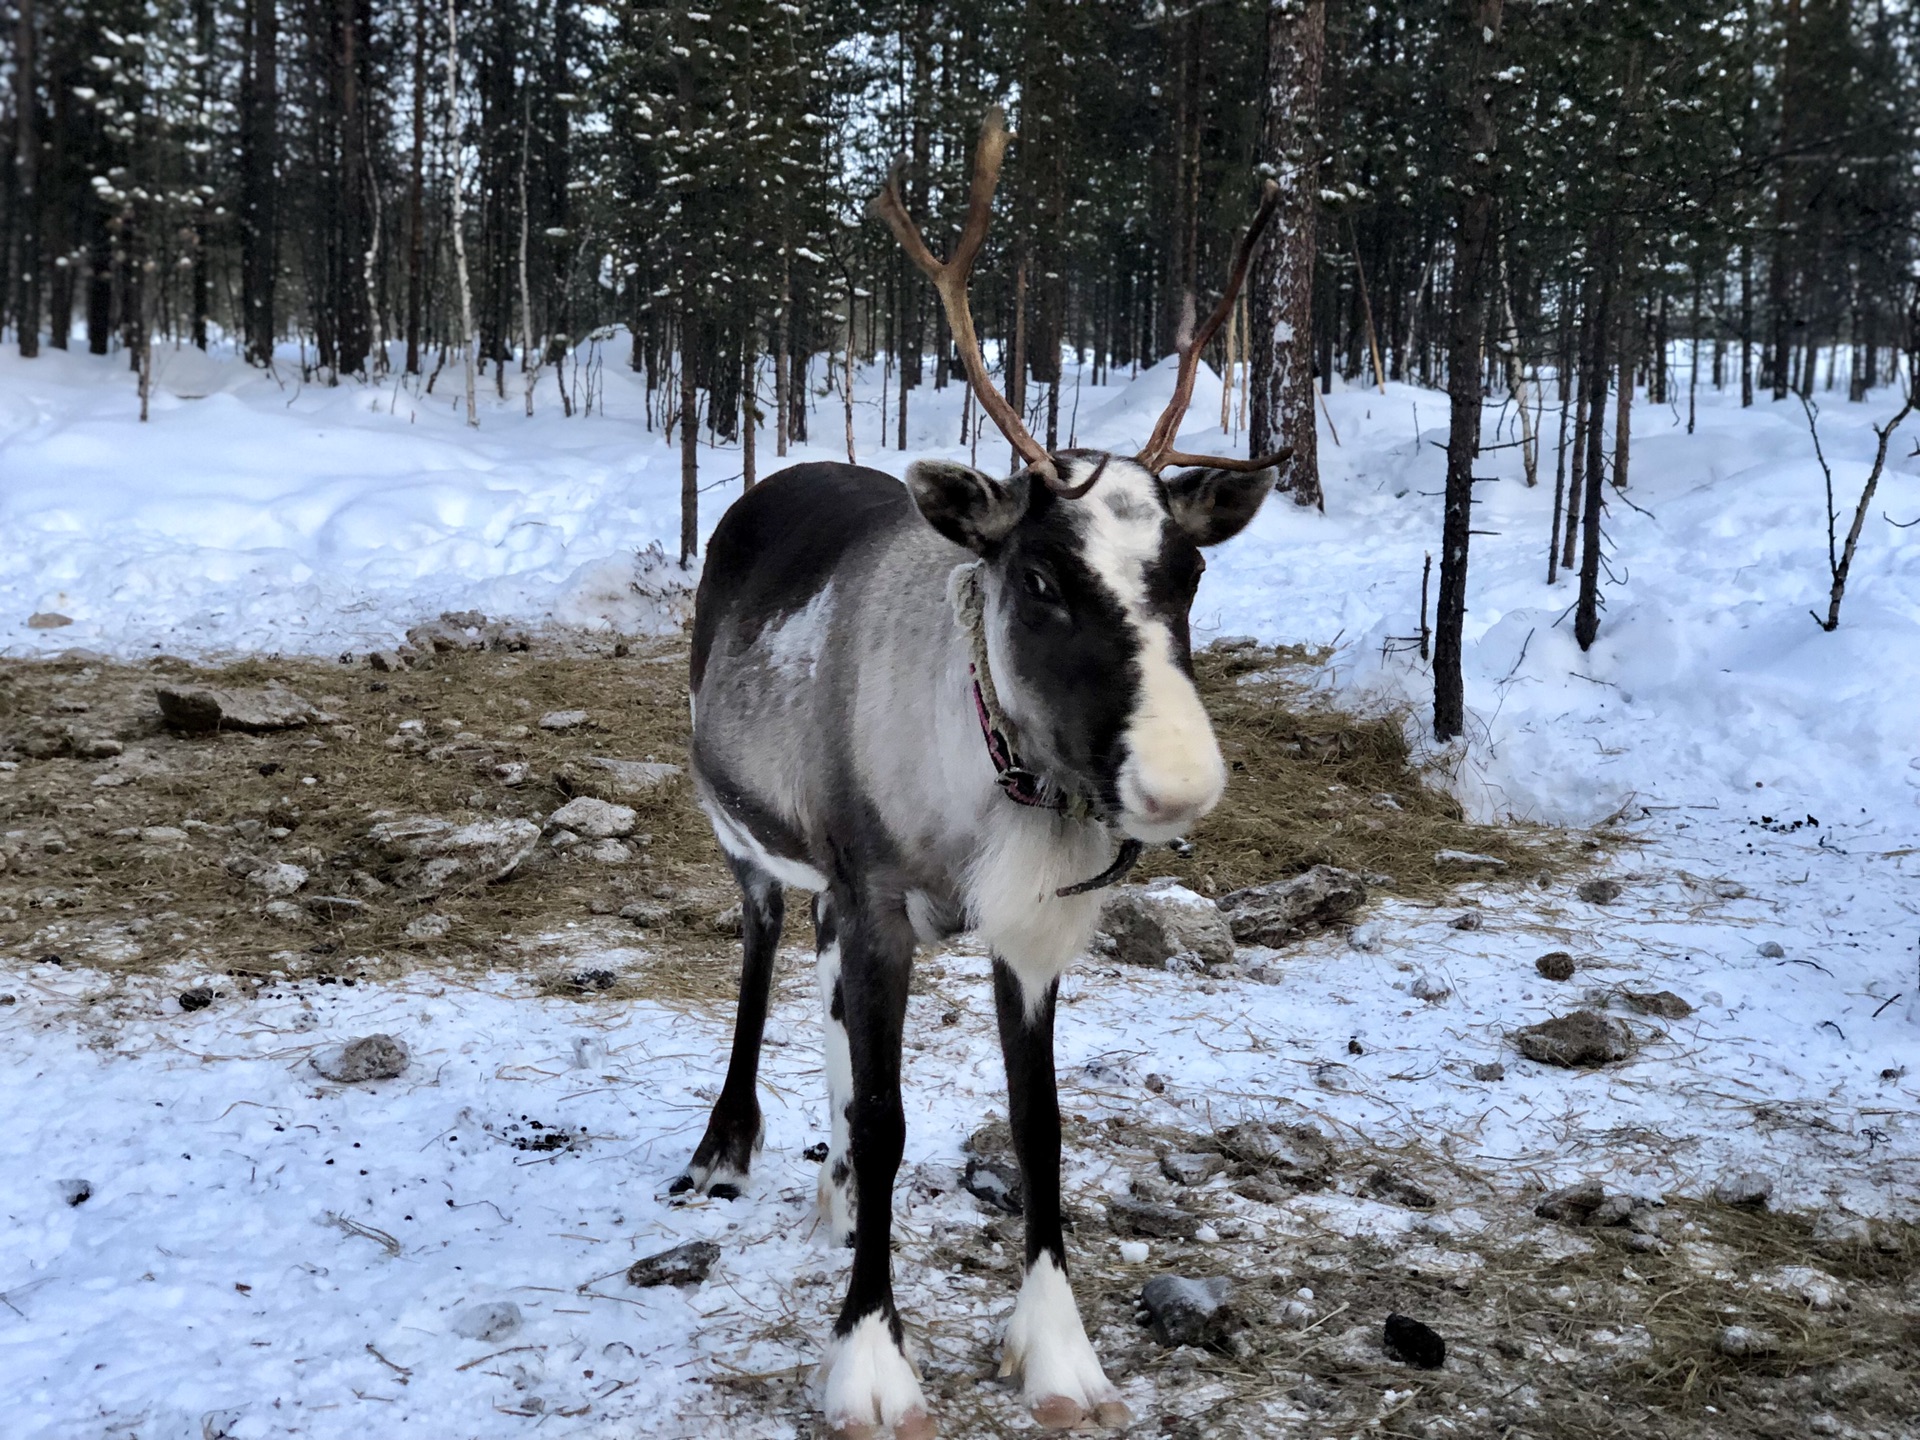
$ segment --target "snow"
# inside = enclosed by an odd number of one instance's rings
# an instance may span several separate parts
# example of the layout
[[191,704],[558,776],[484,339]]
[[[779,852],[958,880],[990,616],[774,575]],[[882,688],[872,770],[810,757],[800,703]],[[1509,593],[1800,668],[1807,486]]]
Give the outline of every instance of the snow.
[[[1499,878],[1470,890],[1484,922],[1384,897],[1359,932],[1291,947],[1267,984],[1085,966],[1066,981],[1059,1034],[1065,1107],[1206,1130],[1243,1114],[1312,1121],[1339,1144],[1425,1142],[1513,1187],[1599,1176],[1636,1191],[1701,1193],[1735,1167],[1773,1176],[1778,1206],[1910,1212],[1920,1169],[1913,1115],[1920,1064],[1920,533],[1886,523],[1920,517],[1920,463],[1896,440],[1835,633],[1814,626],[1827,589],[1823,487],[1797,404],[1752,408],[1703,390],[1695,435],[1671,408],[1637,408],[1630,500],[1608,510],[1611,573],[1599,644],[1583,655],[1570,637],[1572,583],[1545,584],[1553,414],[1540,489],[1524,487],[1516,449],[1484,453],[1466,635],[1469,743],[1434,754],[1477,811],[1583,825],[1620,813],[1636,839],[1607,862],[1625,892],[1609,906]],[[0,974],[0,1169],[0,1377],[12,1433],[38,1438],[405,1434],[757,1434],[712,1378],[816,1361],[846,1260],[813,1227],[814,1170],[800,1152],[824,1133],[819,1023],[803,956],[786,958],[766,1055],[766,1149],[741,1202],[668,1204],[723,1070],[729,1019],[646,1003],[545,999],[521,978],[416,975],[394,985],[288,986],[182,1016],[175,997],[191,977],[116,978],[9,956]],[[692,577],[660,555],[678,536],[678,457],[643,424],[644,391],[610,350],[604,415],[564,419],[549,375],[528,420],[515,381],[470,430],[449,385],[302,387],[187,351],[166,357],[150,423],[141,426],[123,357],[0,357],[0,655],[307,652],[383,647],[442,610],[633,632],[676,624]],[[1401,638],[1418,633],[1421,560],[1438,540],[1445,398],[1393,384],[1326,397],[1324,516],[1278,500],[1212,560],[1195,612],[1196,642],[1231,634],[1336,647],[1322,680],[1342,700],[1424,709],[1431,682]],[[909,1014],[908,1164],[959,1165],[961,1140],[1004,1101],[983,956],[960,946]],[[928,1258],[946,1227],[981,1223],[971,1199],[903,1188],[899,1299],[941,1361],[1004,1325],[1015,1291],[957,1298]],[[1641,1053],[1602,1073],[1557,1072],[1514,1058],[1509,1031],[1615,992],[1665,989],[1694,1005],[1682,1020],[1631,1019]],[[1062,397],[1063,440],[1137,448],[1172,385],[1166,365]],[[957,457],[959,390],[916,392],[907,453],[881,448],[883,376],[862,379],[859,458],[896,472],[915,454]],[[414,1060],[400,1080],[339,1088],[311,1071],[312,1053],[371,1031],[402,1039]],[[1825,403],[1821,434],[1849,513],[1888,403]],[[629,1290],[621,1275],[634,1259],[694,1238],[721,1244],[715,1275],[699,1290]],[[1406,1212],[1335,1194],[1295,1202],[1316,1223],[1404,1234]],[[608,930],[547,937],[541,964],[646,965]],[[701,449],[704,535],[734,491],[738,450]],[[1220,380],[1203,372],[1181,449],[1219,448]],[[1126,1177],[1074,1151],[1068,1193],[1120,1192]],[[1532,968],[1541,950],[1570,949],[1583,968],[1558,986]],[[475,1307],[513,1304],[521,1326],[477,1325]],[[515,1148],[555,1127],[578,1139],[558,1151]],[[837,398],[815,413],[815,436],[838,441]],[[1133,1377],[1121,1395],[1145,1415],[1151,1380]],[[76,623],[33,631],[26,616],[52,610]],[[1498,1059],[1508,1078],[1477,1082],[1471,1067]],[[998,439],[978,446],[983,468],[1006,463]],[[837,458],[831,443],[798,448],[794,460]],[[1091,1226],[1072,1245],[1120,1246]],[[1423,1223],[1472,1227],[1472,1209]],[[1489,406],[1490,443],[1512,428]]]

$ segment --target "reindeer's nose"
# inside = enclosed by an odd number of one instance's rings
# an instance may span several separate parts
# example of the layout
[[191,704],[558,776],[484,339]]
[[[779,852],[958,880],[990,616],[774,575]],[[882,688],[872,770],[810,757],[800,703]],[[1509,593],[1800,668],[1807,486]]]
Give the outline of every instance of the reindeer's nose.
[[1152,843],[1177,838],[1218,803],[1224,788],[1224,767],[1210,731],[1204,730],[1189,743],[1173,752],[1133,754],[1122,767],[1118,788],[1122,811],[1122,828],[1133,837]]

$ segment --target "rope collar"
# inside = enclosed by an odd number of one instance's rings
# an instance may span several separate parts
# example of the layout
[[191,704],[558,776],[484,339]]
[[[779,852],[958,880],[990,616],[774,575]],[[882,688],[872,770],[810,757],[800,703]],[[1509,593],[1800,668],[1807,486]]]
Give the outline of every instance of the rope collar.
[[[949,582],[949,595],[957,621],[968,640],[971,690],[977,720],[996,776],[996,784],[1009,799],[1022,806],[1051,810],[1073,820],[1099,819],[1092,798],[1077,789],[1071,790],[1050,781],[1022,763],[1015,747],[1015,730],[999,703],[987,658],[982,562],[973,562],[956,567]],[[1088,880],[1056,889],[1056,896],[1064,898],[1111,886],[1127,876],[1145,848],[1140,840],[1122,836],[1115,860],[1106,870]]]

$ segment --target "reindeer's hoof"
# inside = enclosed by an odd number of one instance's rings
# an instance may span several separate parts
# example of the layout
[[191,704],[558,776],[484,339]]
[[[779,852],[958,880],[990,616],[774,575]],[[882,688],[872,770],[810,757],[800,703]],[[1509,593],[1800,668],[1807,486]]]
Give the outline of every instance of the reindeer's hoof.
[[1080,1425],[1087,1415],[1079,1401],[1063,1395],[1055,1395],[1042,1398],[1030,1405],[1030,1412],[1036,1424],[1044,1430],[1058,1431],[1072,1429]]
[[1094,1417],[1097,1424],[1105,1428],[1114,1429],[1125,1429],[1133,1424],[1133,1417],[1128,1405],[1118,1400],[1107,1400],[1095,1405]]
[[690,1174],[683,1173],[668,1186],[668,1194],[677,1195],[686,1193],[694,1189],[696,1182]]
[[719,1182],[709,1186],[706,1192],[710,1198],[728,1200],[734,1200],[740,1198],[742,1192],[738,1185],[725,1182]]
[[895,1440],[931,1440],[937,1434],[913,1367],[895,1340],[889,1317],[876,1312],[863,1318],[846,1335],[834,1337],[818,1375],[828,1430],[835,1440],[875,1440],[889,1429]]

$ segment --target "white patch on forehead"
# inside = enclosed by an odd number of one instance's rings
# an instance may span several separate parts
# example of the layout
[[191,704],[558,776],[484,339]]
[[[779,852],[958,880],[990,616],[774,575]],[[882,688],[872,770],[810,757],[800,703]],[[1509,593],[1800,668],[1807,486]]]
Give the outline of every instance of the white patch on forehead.
[[1151,842],[1176,838],[1217,803],[1225,785],[1225,766],[1194,685],[1175,660],[1173,632],[1166,618],[1153,614],[1148,604],[1146,569],[1160,558],[1168,519],[1151,474],[1132,461],[1110,460],[1086,502],[1075,506],[1084,563],[1119,605],[1133,628],[1138,645],[1139,695],[1125,732],[1126,755],[1119,780],[1123,828],[1137,838]]

